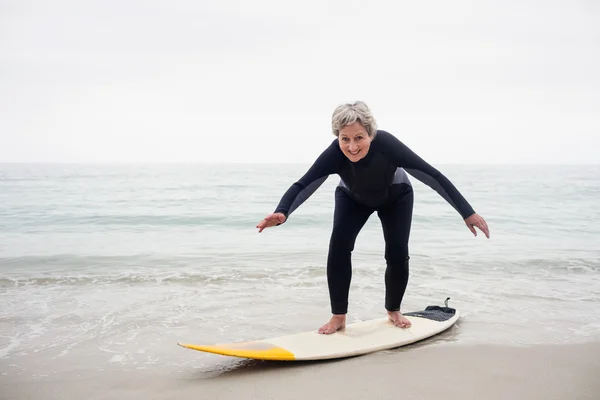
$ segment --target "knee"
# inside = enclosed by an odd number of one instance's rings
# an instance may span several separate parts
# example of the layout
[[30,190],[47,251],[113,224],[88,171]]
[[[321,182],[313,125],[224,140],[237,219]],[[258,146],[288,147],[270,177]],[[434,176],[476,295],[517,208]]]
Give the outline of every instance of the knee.
[[410,258],[408,252],[408,245],[397,245],[387,249],[385,254],[385,258],[388,264],[393,265],[404,268],[408,267],[409,260]]
[[329,246],[330,251],[336,252],[340,252],[345,253],[354,251],[355,239],[349,235],[345,234],[342,232],[336,233],[335,231],[331,236]]

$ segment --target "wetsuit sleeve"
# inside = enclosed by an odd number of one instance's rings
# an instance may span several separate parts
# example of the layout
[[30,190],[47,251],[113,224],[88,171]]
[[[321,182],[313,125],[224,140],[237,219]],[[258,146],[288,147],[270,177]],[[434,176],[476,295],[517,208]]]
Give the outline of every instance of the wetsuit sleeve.
[[471,206],[449,179],[436,169],[421,158],[399,140],[388,132],[382,131],[380,139],[381,139],[382,151],[387,155],[389,160],[397,166],[402,168],[411,175],[434,190],[450,204],[465,219],[475,213]]
[[288,216],[310,197],[325,181],[329,175],[336,173],[336,167],[340,161],[340,155],[342,155],[336,140],[334,140],[328,148],[322,152],[313,164],[301,178],[289,187],[281,199],[274,212],[284,214],[287,220]]

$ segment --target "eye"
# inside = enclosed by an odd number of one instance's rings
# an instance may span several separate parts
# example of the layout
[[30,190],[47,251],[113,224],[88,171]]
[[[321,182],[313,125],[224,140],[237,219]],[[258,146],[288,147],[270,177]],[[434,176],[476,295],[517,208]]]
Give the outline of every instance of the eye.
[[347,141],[350,140],[346,137],[342,137],[341,140],[343,141]]

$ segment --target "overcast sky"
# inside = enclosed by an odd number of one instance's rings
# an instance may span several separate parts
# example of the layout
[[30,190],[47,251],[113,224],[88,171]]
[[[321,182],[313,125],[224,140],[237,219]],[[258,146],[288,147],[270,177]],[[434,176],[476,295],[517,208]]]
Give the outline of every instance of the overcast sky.
[[600,3],[594,0],[533,1],[459,1],[253,0],[138,0],[91,1],[71,0],[0,0],[0,161],[185,162],[311,162],[331,142],[330,119],[333,109],[340,103],[363,99],[372,109],[381,129],[390,131],[430,163],[600,163]]

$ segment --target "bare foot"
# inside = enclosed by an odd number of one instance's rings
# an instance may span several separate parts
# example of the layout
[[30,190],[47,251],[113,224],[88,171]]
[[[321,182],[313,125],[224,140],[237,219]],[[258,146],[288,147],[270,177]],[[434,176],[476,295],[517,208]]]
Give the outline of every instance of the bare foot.
[[391,322],[393,322],[395,326],[402,328],[408,328],[411,326],[411,322],[398,311],[394,311],[392,312],[388,311],[388,315]]
[[346,315],[333,315],[328,323],[319,328],[318,333],[321,334],[332,334],[341,329],[345,328]]

